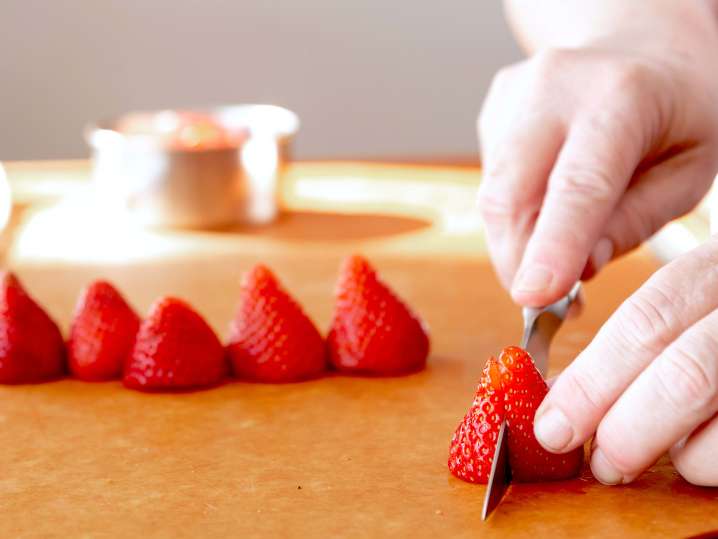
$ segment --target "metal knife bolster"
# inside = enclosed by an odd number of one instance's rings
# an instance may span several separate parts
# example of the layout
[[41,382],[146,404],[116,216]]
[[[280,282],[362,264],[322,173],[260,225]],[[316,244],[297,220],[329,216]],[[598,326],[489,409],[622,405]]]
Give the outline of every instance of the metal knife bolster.
[[523,307],[523,321],[524,325],[521,346],[531,356],[538,371],[545,377],[548,369],[548,356],[551,340],[568,314],[571,307],[579,297],[582,283],[578,282],[565,297],[547,307],[539,308]]
[[[523,312],[523,334],[521,346],[531,356],[538,371],[545,377],[548,369],[548,356],[551,340],[566,317],[572,305],[580,297],[581,285],[578,281],[569,293],[559,301],[543,308],[534,308],[524,307]],[[508,456],[506,421],[504,420],[500,428],[483,506],[482,519],[485,520],[491,512],[500,502],[511,481],[511,472]]]

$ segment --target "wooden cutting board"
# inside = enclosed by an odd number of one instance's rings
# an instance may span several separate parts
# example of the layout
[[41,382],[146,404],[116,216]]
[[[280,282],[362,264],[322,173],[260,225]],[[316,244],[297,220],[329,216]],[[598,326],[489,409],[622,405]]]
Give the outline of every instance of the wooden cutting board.
[[[504,502],[487,523],[479,520],[484,489],[451,477],[446,465],[449,438],[472,399],[475,384],[486,357],[519,340],[520,314],[496,281],[487,261],[472,201],[479,174],[475,169],[388,166],[354,163],[307,163],[294,165],[282,188],[286,214],[269,228],[208,233],[152,233],[102,221],[87,203],[87,163],[11,164],[8,168],[19,210],[5,242],[5,261],[66,329],[78,290],[94,277],[111,278],[141,311],[161,294],[173,294],[191,301],[223,336],[233,311],[239,275],[260,259],[271,266],[323,329],[329,321],[335,272],[342,257],[354,252],[367,253],[390,283],[426,318],[432,330],[432,352],[427,371],[407,377],[388,379],[331,377],[295,385],[265,385],[234,382],[209,391],[151,396],[126,390],[118,383],[91,384],[68,380],[32,386],[0,387],[0,537],[231,537],[235,536],[302,537],[684,537],[718,528],[718,490],[694,487],[679,478],[665,458],[630,486],[608,488],[595,482],[588,471],[579,479],[563,483],[512,486]],[[552,372],[558,372],[583,347],[616,306],[657,267],[645,251],[614,264],[586,288],[587,309],[562,329],[553,349]]]

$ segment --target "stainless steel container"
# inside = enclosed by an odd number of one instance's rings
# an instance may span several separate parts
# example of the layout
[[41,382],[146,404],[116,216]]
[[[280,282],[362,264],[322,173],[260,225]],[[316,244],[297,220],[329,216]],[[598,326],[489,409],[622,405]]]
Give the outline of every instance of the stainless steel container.
[[[298,117],[287,109],[270,105],[238,105],[198,111],[233,135],[224,144],[207,147],[179,147],[164,143],[160,134],[125,132],[120,127],[125,116],[87,126],[85,137],[93,152],[93,178],[103,202],[127,212],[135,220],[150,226],[194,228],[218,228],[238,223],[261,224],[272,221],[277,215],[277,185],[289,157],[291,142],[299,127]],[[182,111],[157,111],[138,114],[160,126],[171,124]]]

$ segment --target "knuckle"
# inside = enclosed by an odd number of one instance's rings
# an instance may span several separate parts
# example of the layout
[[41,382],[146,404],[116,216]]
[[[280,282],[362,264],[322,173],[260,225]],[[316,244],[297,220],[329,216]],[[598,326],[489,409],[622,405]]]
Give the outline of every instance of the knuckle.
[[528,223],[535,218],[537,210],[533,209],[537,206],[541,194],[532,189],[528,188],[522,180],[522,170],[520,165],[516,160],[499,155],[493,157],[486,167],[483,173],[483,178],[477,194],[477,204],[480,213],[485,220],[494,221],[508,221],[516,223]]
[[623,341],[630,344],[633,350],[640,349],[651,351],[657,353],[668,345],[676,328],[680,327],[680,322],[676,313],[680,311],[680,296],[671,294],[658,286],[649,284],[645,286],[624,303],[617,326]]
[[492,80],[491,86],[499,89],[505,86],[510,81],[512,77],[515,72],[515,65],[507,65],[509,66],[504,66],[497,70]]
[[477,200],[479,211],[483,219],[488,222],[505,221],[511,222],[517,219],[521,216],[521,205],[516,203],[506,192],[498,191],[489,187],[483,187],[479,189]]
[[555,184],[555,194],[559,197],[571,200],[582,201],[584,205],[592,205],[596,203],[605,203],[613,200],[616,196],[614,183],[606,171],[595,168],[590,168],[577,164],[570,164],[565,167],[560,178]]
[[514,77],[516,70],[516,65],[508,65],[500,68],[494,75],[489,86],[489,90],[487,96],[487,101],[491,99],[494,96],[499,96],[503,94],[505,90],[511,83]]
[[515,160],[503,158],[501,153],[505,153],[500,150],[492,152],[492,158],[487,162],[483,171],[483,180],[480,189],[483,192],[491,192],[496,191],[495,186],[505,183],[506,178],[510,178],[516,175],[517,164]]
[[605,410],[603,392],[597,378],[582,370],[575,369],[566,372],[566,378],[563,382],[567,395],[570,395],[574,403],[580,402],[581,418],[595,417],[597,414],[602,415]]
[[623,176],[632,174],[640,157],[639,149],[643,148],[643,119],[634,106],[625,104],[613,97],[608,104],[601,104],[596,108],[590,108],[580,114],[577,120],[576,131],[586,140],[585,145],[590,145],[593,152],[599,154],[605,154],[606,158],[600,161],[600,166],[594,167],[602,169],[602,179],[608,180],[609,185],[614,186],[618,183],[624,186],[628,179]]
[[557,88],[557,76],[568,69],[574,54],[571,50],[556,48],[549,48],[538,52],[529,60],[529,68],[527,72],[529,75],[529,82],[532,88],[532,93],[538,98],[552,96],[556,94]]
[[706,359],[706,353],[699,353],[700,346],[682,346],[674,347],[657,366],[657,376],[665,399],[676,412],[683,414],[687,411],[699,413],[713,406],[717,398],[718,388],[716,368],[712,365],[713,361]]
[[650,128],[659,114],[648,114],[649,111],[661,112],[662,110],[654,101],[655,92],[649,78],[649,70],[641,63],[631,60],[626,60],[613,64],[606,72],[604,85],[601,93],[603,97],[599,102],[600,112],[594,113],[591,123],[591,128],[604,135],[609,141],[619,133],[623,133],[626,144],[611,146],[615,154],[624,161],[628,155],[632,155],[634,148],[643,145],[644,136],[647,130],[651,132],[657,127]]
[[509,78],[512,72],[511,66],[503,66],[497,70],[492,80],[492,86],[501,86],[505,82],[507,78]]
[[632,97],[638,97],[648,81],[649,70],[642,64],[632,59],[628,59],[612,63],[613,67],[606,72],[606,82],[611,90],[622,95]]
[[506,108],[506,101],[505,97],[509,88],[516,85],[514,82],[517,70],[521,64],[502,67],[498,70],[493,77],[491,82],[483,104],[476,119],[476,129],[482,143],[494,132],[496,127],[493,123],[496,119],[497,113]]
[[539,51],[532,57],[531,61],[535,70],[535,73],[539,80],[543,80],[550,75],[555,75],[557,71],[563,69],[573,56],[572,50],[554,47],[550,47]]

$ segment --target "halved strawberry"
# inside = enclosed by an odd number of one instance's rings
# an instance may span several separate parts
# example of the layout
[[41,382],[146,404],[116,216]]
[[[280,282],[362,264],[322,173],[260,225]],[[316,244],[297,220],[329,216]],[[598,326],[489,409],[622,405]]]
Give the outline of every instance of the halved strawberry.
[[124,364],[132,348],[141,320],[118,291],[107,281],[95,281],[85,289],[79,299],[71,326],[67,345],[68,353],[68,362],[71,373],[81,380],[96,381],[119,378]]
[[214,332],[204,319],[187,304],[179,299],[168,297],[159,300],[153,304],[146,319],[142,322],[131,353],[125,365],[123,383],[130,388],[148,391],[188,389],[215,385],[223,379],[226,373],[226,364],[222,345]]
[[337,285],[334,316],[327,339],[332,364],[340,371],[373,375],[398,375],[420,370],[425,366],[429,348],[429,340],[425,325],[379,278],[367,260],[360,256],[352,256],[343,263]]
[[448,464],[451,473],[463,480],[474,483],[487,483],[493,460],[499,431],[504,415],[504,405],[503,394],[500,389],[500,378],[496,359],[492,357],[487,363],[484,369],[471,407],[457,428],[451,440]]
[[473,405],[456,431],[450,445],[449,468],[453,474],[466,481],[478,483],[487,483],[501,423],[505,419],[507,423],[508,456],[514,479],[519,482],[537,482],[559,480],[575,477],[579,473],[583,463],[583,447],[565,454],[553,454],[543,449],[533,435],[533,423],[536,410],[547,393],[548,388],[528,353],[520,348],[512,346],[503,349],[497,362],[492,356],[485,367]]
[[24,289],[18,278],[12,272],[0,273],[0,383],[7,384],[35,383],[62,376],[64,372],[65,347],[61,333],[57,325]]
[[282,287],[272,272],[264,266],[258,264],[244,277],[241,287],[239,308],[231,327],[227,352],[236,375],[250,380],[271,383],[293,382],[315,377],[325,371],[327,365],[325,344],[318,330],[299,305]]
[[583,463],[584,455],[582,446],[568,453],[556,454],[545,451],[534,436],[533,424],[536,411],[548,391],[548,387],[527,352],[517,346],[509,346],[502,351],[498,361],[501,374],[501,385],[504,393],[506,418],[508,429],[508,451],[513,477],[519,482],[538,482],[567,479],[575,476],[579,473]]

